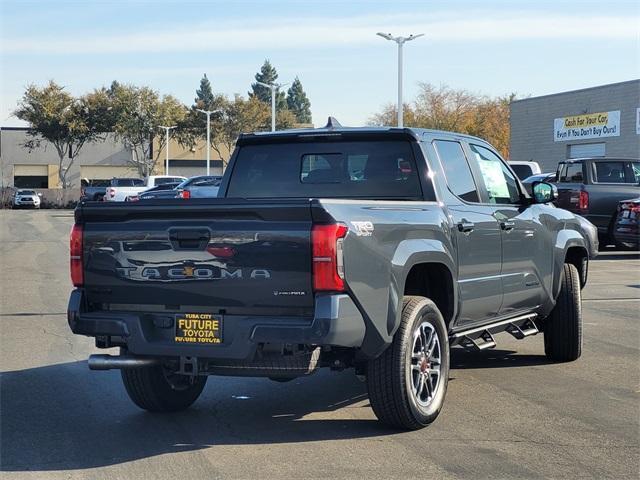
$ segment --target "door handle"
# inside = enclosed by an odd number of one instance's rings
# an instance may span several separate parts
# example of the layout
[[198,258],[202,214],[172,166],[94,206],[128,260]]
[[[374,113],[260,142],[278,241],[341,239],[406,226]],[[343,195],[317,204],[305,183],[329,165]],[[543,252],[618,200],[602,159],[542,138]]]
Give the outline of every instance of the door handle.
[[210,231],[207,229],[199,229],[178,228],[169,230],[169,239],[174,250],[204,250],[210,239]]
[[511,221],[502,221],[504,222],[500,222],[501,229],[507,232],[509,232],[514,229],[515,225],[515,222]]
[[472,232],[475,226],[476,225],[472,222],[464,221],[464,220],[457,224],[457,226],[459,231],[463,233],[468,233]]

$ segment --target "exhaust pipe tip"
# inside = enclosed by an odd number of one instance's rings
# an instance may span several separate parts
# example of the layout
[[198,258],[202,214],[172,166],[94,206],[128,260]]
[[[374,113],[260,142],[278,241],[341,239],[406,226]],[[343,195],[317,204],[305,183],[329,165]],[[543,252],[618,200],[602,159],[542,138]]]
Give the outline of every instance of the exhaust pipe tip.
[[159,360],[151,357],[140,357],[128,355],[115,356],[103,354],[95,354],[88,357],[88,365],[90,370],[100,370],[123,369],[143,368],[159,364]]

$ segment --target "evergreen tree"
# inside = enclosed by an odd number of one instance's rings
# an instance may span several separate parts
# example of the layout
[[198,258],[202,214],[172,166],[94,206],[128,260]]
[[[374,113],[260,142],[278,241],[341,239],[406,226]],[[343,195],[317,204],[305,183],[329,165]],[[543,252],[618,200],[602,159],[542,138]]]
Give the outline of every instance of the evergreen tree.
[[205,73],[200,82],[200,88],[196,90],[196,97],[194,100],[196,108],[211,109],[214,102],[214,96],[211,85],[210,81],[208,79]]
[[[255,80],[266,84],[272,84],[277,83],[278,75],[276,70],[267,59],[262,66],[259,72],[255,75]],[[271,104],[271,90],[257,83],[253,83],[251,86],[252,90],[248,93],[250,97],[255,97],[266,103]],[[287,109],[287,104],[285,96],[285,92],[278,90],[276,94],[276,110]]]
[[288,108],[295,116],[297,122],[307,124],[312,122],[312,118],[310,108],[311,104],[306,94],[298,77],[296,77],[292,85],[288,90],[286,99]]

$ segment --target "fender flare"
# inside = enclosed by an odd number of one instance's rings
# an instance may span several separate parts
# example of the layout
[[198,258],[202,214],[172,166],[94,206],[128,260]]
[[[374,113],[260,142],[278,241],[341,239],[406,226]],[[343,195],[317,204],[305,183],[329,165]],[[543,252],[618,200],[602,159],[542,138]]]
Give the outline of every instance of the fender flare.
[[568,250],[574,247],[578,247],[584,250],[587,259],[589,254],[589,249],[586,241],[578,231],[566,229],[563,229],[558,232],[554,248],[553,269],[552,292],[554,303],[560,292],[563,267],[566,259]]
[[392,337],[399,326],[402,312],[401,305],[407,278],[412,268],[418,264],[430,263],[443,265],[450,273],[453,285],[453,318],[455,318],[458,306],[457,277],[455,254],[442,241],[435,239],[407,239],[398,244],[391,262],[391,287],[389,291],[389,308],[387,322],[387,333]]

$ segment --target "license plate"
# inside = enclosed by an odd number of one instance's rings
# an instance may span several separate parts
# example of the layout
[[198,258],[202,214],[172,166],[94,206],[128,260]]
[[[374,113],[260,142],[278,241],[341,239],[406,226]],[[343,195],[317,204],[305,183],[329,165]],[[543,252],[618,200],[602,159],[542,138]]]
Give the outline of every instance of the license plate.
[[222,343],[223,316],[205,313],[186,313],[184,314],[177,314],[175,318],[175,342],[189,344],[206,344],[213,345]]
[[622,217],[624,218],[628,218],[630,217],[630,213],[632,213],[628,210],[626,210],[622,212]]

